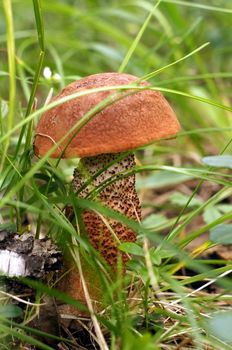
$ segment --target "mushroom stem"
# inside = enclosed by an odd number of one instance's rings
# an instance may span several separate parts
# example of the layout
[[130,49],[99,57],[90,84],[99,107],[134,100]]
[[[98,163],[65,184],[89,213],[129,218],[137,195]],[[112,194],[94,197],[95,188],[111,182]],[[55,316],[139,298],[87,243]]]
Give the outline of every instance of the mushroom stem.
[[[108,207],[126,216],[131,219],[136,220],[141,217],[141,208],[138,196],[135,189],[135,175],[133,174],[124,178],[116,175],[123,171],[131,169],[135,166],[134,154],[127,155],[122,158],[123,154],[118,153],[116,154],[102,154],[97,156],[82,158],[78,166],[74,171],[73,188],[81,197],[85,198],[87,197],[113,176],[117,179],[110,183],[103,188],[97,196],[97,200],[101,202],[104,206]],[[111,265],[115,265],[120,255],[125,263],[128,257],[125,254],[119,253],[118,246],[120,242],[134,242],[136,239],[135,233],[130,229],[124,226],[123,224],[112,219],[107,219],[107,223],[103,221],[101,217],[94,212],[86,211],[83,215],[83,219],[89,239],[94,248],[99,251],[106,261]],[[89,185],[85,186],[86,180]]]

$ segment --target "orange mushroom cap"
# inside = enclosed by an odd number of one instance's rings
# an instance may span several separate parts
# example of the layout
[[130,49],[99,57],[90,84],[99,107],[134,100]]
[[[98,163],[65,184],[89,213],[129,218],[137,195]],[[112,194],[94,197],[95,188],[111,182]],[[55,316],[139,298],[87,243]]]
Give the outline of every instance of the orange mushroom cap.
[[[105,153],[115,153],[127,151],[153,142],[153,141],[175,135],[180,129],[180,125],[172,109],[160,92],[149,90],[143,90],[128,96],[128,95],[108,106],[98,113],[84,126],[79,131],[65,150],[62,157],[66,158],[77,157],[87,157]],[[115,91],[115,90],[93,93],[79,97],[64,103],[45,112],[42,116],[37,126],[35,134],[34,150],[36,155],[43,156],[50,150],[54,143],[58,143],[73,126],[89,111]],[[72,83],[63,89],[53,100],[54,101],[69,95],[88,89],[111,86],[128,85],[139,79],[133,75],[117,73],[99,73],[81,79]],[[67,138],[56,150],[52,155],[53,158],[59,157],[67,142]],[[143,81],[140,85],[144,86],[149,85]]]

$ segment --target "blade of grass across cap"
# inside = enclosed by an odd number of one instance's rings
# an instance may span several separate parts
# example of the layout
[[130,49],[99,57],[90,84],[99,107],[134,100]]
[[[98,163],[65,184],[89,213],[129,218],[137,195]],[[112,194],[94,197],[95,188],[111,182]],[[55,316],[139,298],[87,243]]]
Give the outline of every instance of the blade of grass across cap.
[[[39,160],[24,176],[6,195],[1,201],[0,206],[1,208],[9,199],[13,195],[24,186],[24,185],[46,161],[62,142],[64,142],[73,132],[78,133],[81,128],[99,112],[111,104],[125,97],[125,94],[117,94],[117,98],[115,94],[112,94],[102,101],[83,116],[83,118],[76,123],[61,139],[58,143],[54,143],[54,144],[44,157]],[[51,105],[55,106],[74,98],[74,97],[91,93],[93,91],[86,90],[81,93],[71,95],[59,100],[54,102],[49,105],[51,109]],[[31,114],[28,118],[33,118],[36,114],[37,116],[39,111],[34,112],[36,113]],[[72,138],[67,141],[66,147],[71,142]],[[42,108],[44,111],[48,109],[48,106]],[[19,124],[25,124],[25,119]],[[114,89],[116,88],[112,86],[110,90]],[[129,94],[135,93],[130,91]],[[102,91],[106,91],[103,87]],[[100,89],[92,89],[95,91]]]
[[[169,89],[158,87],[149,86],[149,87],[136,86],[132,84],[133,85],[128,85],[114,86],[104,87],[93,89],[86,90],[66,96],[47,105],[36,111],[20,122],[4,135],[5,136],[0,137],[0,144],[7,138],[31,120],[50,109],[69,101],[82,96],[97,92],[115,90],[124,90],[131,89],[141,91],[149,88],[149,89],[157,91],[161,91],[175,94],[179,95],[200,101],[217,107],[225,110],[232,111],[232,107],[215,102],[210,99],[188,94],[178,90]],[[82,119],[86,118],[84,116]],[[113,101],[110,102],[113,103]]]
[[[72,100],[79,97],[91,94],[97,92],[115,90],[124,90],[131,89],[132,85],[123,85],[121,86],[113,86],[97,88],[93,89],[83,90],[83,91],[72,94],[69,95],[52,102],[49,104],[47,104],[41,108],[32,113],[22,120],[8,131],[6,134],[0,137],[0,143],[4,142],[7,138],[26,124],[37,117],[38,116],[51,109],[64,103]],[[141,87],[133,86],[134,89],[142,90],[146,89],[145,87]],[[85,115],[84,117],[81,119],[84,119]],[[110,102],[113,103],[113,101]]]

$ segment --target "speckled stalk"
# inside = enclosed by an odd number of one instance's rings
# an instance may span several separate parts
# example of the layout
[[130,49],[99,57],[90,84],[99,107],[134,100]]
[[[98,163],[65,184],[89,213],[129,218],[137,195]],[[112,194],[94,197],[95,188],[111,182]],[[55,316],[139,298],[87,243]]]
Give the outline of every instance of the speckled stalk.
[[[73,187],[75,192],[79,192],[79,196],[85,198],[95,189],[104,182],[117,174],[135,167],[134,155],[130,154],[108,167],[107,165],[112,162],[117,158],[122,158],[120,154],[102,154],[97,156],[82,158],[77,169],[74,172]],[[83,215],[83,218],[89,239],[94,248],[99,251],[106,261],[111,265],[116,265],[120,253],[124,262],[127,260],[127,256],[119,252],[118,247],[119,242],[134,242],[136,239],[135,233],[130,229],[126,227],[122,224],[112,219],[107,218],[107,222],[110,226],[114,234],[108,228],[100,216],[87,210]],[[102,204],[136,221],[141,217],[141,206],[135,188],[135,176],[134,174],[124,178],[118,178],[115,182],[111,183],[102,189],[95,199]],[[80,191],[88,179],[92,177],[105,167],[108,168],[100,174],[86,187]]]

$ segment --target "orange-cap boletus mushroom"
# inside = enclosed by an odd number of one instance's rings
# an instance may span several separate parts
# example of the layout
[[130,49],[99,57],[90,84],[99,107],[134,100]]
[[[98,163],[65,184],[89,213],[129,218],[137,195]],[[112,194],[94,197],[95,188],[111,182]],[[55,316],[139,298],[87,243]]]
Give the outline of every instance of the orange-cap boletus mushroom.
[[[142,82],[139,86],[148,86],[148,89],[137,92],[131,88],[132,94],[126,94],[120,99],[111,104],[98,113],[85,125],[79,131],[66,148],[67,140],[63,141],[55,150],[51,157],[58,157],[62,154],[63,158],[80,157],[81,159],[77,168],[74,172],[73,187],[75,192],[79,191],[79,196],[86,197],[92,189],[98,186],[113,175],[134,167],[135,163],[133,154],[128,154],[124,157],[120,154],[150,143],[156,140],[173,136],[179,131],[180,126],[174,112],[160,92],[151,90],[146,82]],[[93,93],[73,99],[49,110],[43,114],[37,126],[34,145],[35,153],[40,156],[45,155],[55,143],[59,142],[65,135],[85,114],[110,95],[116,93],[114,90]],[[126,256],[117,249],[119,242],[132,242],[136,239],[135,234],[132,230],[111,219],[108,222],[118,239],[118,241],[109,229],[98,215],[92,212],[86,211],[83,216],[89,240],[111,266],[116,264],[119,253],[126,262]],[[108,185],[99,193],[97,198],[102,204],[123,214],[132,219],[137,220],[141,215],[140,203],[135,188],[135,176],[131,175],[126,178],[119,177],[118,180]],[[53,101],[74,93],[89,89],[112,86],[128,85],[137,82],[138,78],[129,74],[113,73],[101,73],[86,77],[72,83],[63,89],[61,93],[55,97]],[[88,178],[93,176],[103,168],[108,168],[93,179],[92,183],[81,191],[80,190]],[[121,159],[117,162],[113,162],[117,159]],[[114,163],[108,167],[108,163]]]

